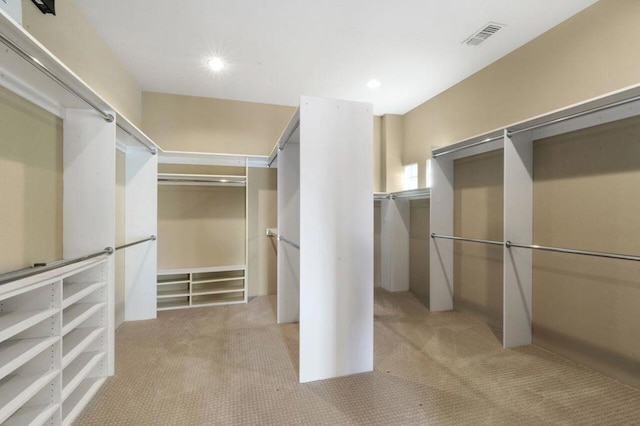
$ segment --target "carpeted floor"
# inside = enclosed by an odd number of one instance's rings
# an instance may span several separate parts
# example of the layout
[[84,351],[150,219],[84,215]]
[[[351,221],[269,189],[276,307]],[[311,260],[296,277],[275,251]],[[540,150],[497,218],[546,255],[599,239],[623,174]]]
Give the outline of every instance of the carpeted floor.
[[296,324],[277,326],[275,322],[275,297],[259,297],[244,305],[161,312],[156,320],[122,324],[116,335],[116,376],[110,379],[76,422],[80,425],[283,425],[316,424],[410,425],[417,424],[450,425],[640,425],[640,392],[534,346],[503,351],[497,336],[484,324],[457,312],[431,313],[409,293],[389,293],[377,289],[375,297],[375,372],[300,385],[297,380],[298,328]]

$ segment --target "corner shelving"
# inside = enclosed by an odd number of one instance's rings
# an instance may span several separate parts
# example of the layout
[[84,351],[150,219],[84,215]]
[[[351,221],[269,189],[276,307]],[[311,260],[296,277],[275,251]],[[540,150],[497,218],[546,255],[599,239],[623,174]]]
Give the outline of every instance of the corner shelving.
[[245,303],[247,298],[246,265],[198,268],[166,269],[158,271],[157,292],[158,311],[166,310],[239,303]]

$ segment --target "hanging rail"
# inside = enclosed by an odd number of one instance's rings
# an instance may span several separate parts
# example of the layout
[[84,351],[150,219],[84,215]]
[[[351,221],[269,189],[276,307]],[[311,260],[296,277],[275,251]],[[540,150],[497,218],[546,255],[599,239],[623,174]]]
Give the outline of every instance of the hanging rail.
[[[640,101],[640,95],[592,108],[583,111],[570,114],[557,118],[548,120],[521,128],[513,129],[506,128],[508,137],[512,137],[514,135],[543,127],[560,123],[587,115],[635,102]],[[489,138],[467,145],[458,147],[432,154],[433,158],[449,154],[484,144],[501,139],[505,136],[498,136]]]
[[[114,121],[115,119],[114,115],[107,112],[102,109],[78,91],[71,87],[52,72],[36,58],[32,56],[12,41],[0,33],[0,41],[8,47],[14,52],[33,66],[57,84],[67,91],[80,99],[97,112],[106,121],[110,123]],[[155,148],[148,145],[118,123],[116,123],[117,127],[129,135],[153,154],[157,154],[157,150]]]
[[272,163],[275,161],[278,156],[278,153],[283,150],[285,146],[289,141],[291,137],[300,126],[300,120],[298,119],[296,123],[292,126],[290,130],[286,131],[282,138],[281,137],[282,142],[278,141],[277,148],[276,153],[275,151],[273,158],[269,159],[268,167],[271,167]]
[[560,248],[537,245],[529,245],[513,243],[510,241],[506,241],[504,245],[508,248],[513,248],[511,247],[555,252],[573,254],[615,259],[636,261],[640,261],[640,256],[604,252],[600,252],[583,250]]
[[300,246],[297,244],[274,232],[272,229],[267,229],[266,234],[267,236],[276,238],[279,241],[281,241],[290,245],[299,250]]
[[107,113],[94,103],[83,95],[71,87],[59,78],[53,73],[36,58],[32,56],[10,40],[0,33],[0,41],[21,57],[24,59],[60,86],[86,103],[92,108],[108,122],[113,122],[115,118],[112,114]]
[[504,246],[504,242],[488,240],[480,239],[476,239],[460,237],[442,235],[431,233],[431,238],[436,239],[436,238],[443,239],[453,240],[458,241],[462,241],[478,243],[493,245]]
[[130,243],[115,247],[116,251],[136,245],[149,241],[154,241],[158,239],[155,235],[151,235],[150,237]]
[[0,274],[0,285],[43,273],[94,258],[102,256],[108,256],[114,253],[114,248],[108,247],[101,251],[73,259],[56,261],[49,263],[37,263],[32,267]]
[[152,155],[156,155],[158,150],[154,147],[149,146],[149,145],[140,139],[128,130],[116,122],[116,126],[122,130],[124,132],[130,136],[137,142],[146,148]]

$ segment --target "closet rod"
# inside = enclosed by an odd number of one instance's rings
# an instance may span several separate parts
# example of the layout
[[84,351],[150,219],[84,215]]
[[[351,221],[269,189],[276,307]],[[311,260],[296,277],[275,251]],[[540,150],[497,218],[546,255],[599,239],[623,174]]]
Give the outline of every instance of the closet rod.
[[300,246],[297,244],[283,237],[278,234],[273,232],[271,229],[267,229],[266,235],[270,237],[274,237],[275,238],[279,241],[281,241],[290,245],[294,247],[299,250]]
[[63,88],[83,101],[92,108],[108,122],[113,122],[115,118],[113,115],[104,111],[94,103],[79,92],[60,79],[37,59],[29,54],[20,47],[14,43],[3,34],[0,33],[0,41],[52,80]]
[[471,144],[455,148],[441,152],[433,154],[432,155],[433,158],[436,158],[440,156],[447,155],[453,153],[470,148],[491,142],[505,138],[502,135],[494,137],[485,139]]
[[154,235],[151,235],[150,237],[130,243],[115,247],[115,251],[126,248],[143,243],[149,241],[154,241],[158,238]]
[[458,237],[452,236],[448,236],[431,233],[431,238],[437,239],[436,238],[452,240],[460,241],[464,241],[478,243],[493,245],[503,246],[505,244],[502,242],[489,240],[477,239]]
[[273,158],[269,161],[268,166],[269,167],[271,167],[272,163],[275,161],[278,156],[278,152],[282,151],[290,139],[291,137],[299,127],[300,126],[300,122],[298,121],[283,139],[283,142],[278,144],[277,150]]
[[593,108],[581,112],[575,113],[555,119],[547,121],[537,124],[514,130],[507,130],[507,136],[510,137],[516,134],[559,123],[593,113],[624,105],[635,102],[640,100],[640,96],[637,96],[630,98]]
[[36,275],[63,267],[101,256],[108,256],[114,253],[114,248],[108,247],[103,250],[92,254],[68,260],[62,260],[49,263],[37,263],[32,267],[0,274],[0,285],[4,284]]
[[154,147],[149,146],[148,144],[143,141],[126,129],[116,122],[116,126],[130,136],[137,142],[146,148],[152,155],[156,155],[158,150]]
[[640,261],[640,256],[627,255],[623,254],[590,251],[543,246],[537,245],[529,245],[513,243],[510,241],[506,241],[504,245],[508,248],[512,247],[529,249],[555,252],[590,256],[617,259],[623,260]]

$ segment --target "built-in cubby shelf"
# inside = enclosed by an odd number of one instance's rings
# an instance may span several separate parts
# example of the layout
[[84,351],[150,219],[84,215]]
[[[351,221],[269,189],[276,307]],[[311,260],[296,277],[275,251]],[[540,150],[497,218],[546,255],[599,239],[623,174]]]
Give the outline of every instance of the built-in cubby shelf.
[[158,271],[157,288],[157,301],[158,311],[196,307],[241,303],[246,303],[247,299],[246,265],[177,269],[166,269]]

